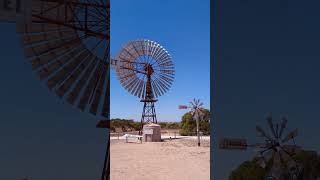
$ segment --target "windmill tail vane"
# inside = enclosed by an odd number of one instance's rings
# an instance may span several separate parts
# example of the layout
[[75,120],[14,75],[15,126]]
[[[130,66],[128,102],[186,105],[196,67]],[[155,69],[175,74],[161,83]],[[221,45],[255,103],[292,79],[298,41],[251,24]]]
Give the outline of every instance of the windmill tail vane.
[[179,107],[177,108],[182,109],[188,109],[189,107],[185,105],[179,105]]

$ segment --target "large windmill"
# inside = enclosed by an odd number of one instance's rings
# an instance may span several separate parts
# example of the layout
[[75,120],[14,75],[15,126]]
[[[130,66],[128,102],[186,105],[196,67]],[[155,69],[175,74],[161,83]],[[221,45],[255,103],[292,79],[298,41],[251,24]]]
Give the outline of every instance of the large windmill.
[[[96,127],[103,128],[109,128],[109,87],[109,75],[110,55],[109,50],[110,40],[109,33],[110,27],[109,20],[110,5],[109,0],[29,0],[28,4],[30,8],[23,11],[24,14],[19,14],[17,21],[17,31],[18,35],[21,40],[23,49],[26,57],[31,64],[33,69],[41,80],[45,82],[48,88],[58,96],[82,111],[89,112],[98,117],[103,117],[107,119],[99,122]],[[109,179],[109,149],[110,143],[108,140],[104,165],[101,177],[102,180]]]
[[173,63],[172,62],[170,54],[160,45],[156,42],[144,39],[129,42],[122,48],[115,59],[113,59],[112,63],[116,69],[117,75],[120,82],[127,91],[141,99],[143,103],[143,109],[141,119],[141,123],[142,127],[146,123],[157,123],[157,120],[155,108],[155,102],[157,102],[157,98],[167,92],[173,82],[175,72]]
[[287,127],[287,119],[283,118],[281,123],[279,125],[278,123],[274,124],[270,115],[267,119],[271,134],[263,130],[260,126],[256,126],[256,131],[258,136],[264,140],[260,143],[248,144],[246,139],[238,138],[235,139],[225,138],[219,140],[219,149],[225,149],[246,150],[249,148],[253,149],[259,153],[256,156],[256,161],[262,168],[266,168],[269,172],[266,179],[272,179],[281,180],[289,176],[294,179],[301,175],[301,168],[299,164],[295,161],[295,155],[302,149],[295,144],[295,139],[298,134],[298,130],[294,129],[284,136],[284,132]]

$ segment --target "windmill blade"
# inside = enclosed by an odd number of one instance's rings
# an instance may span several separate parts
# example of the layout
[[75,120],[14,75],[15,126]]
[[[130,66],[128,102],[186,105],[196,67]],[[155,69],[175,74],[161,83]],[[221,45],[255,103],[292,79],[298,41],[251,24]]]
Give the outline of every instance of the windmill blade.
[[273,139],[269,137],[271,136],[268,136],[262,128],[258,126],[256,126],[256,131],[258,134],[258,136],[267,138],[267,139],[271,140]]
[[294,156],[301,151],[301,147],[296,145],[284,145],[280,147],[282,147],[282,148],[285,153],[292,157]]
[[199,106],[199,108],[203,106],[204,103],[202,102],[200,102],[198,106]]
[[278,136],[273,123],[272,121],[272,117],[270,116],[267,118],[269,126],[274,137],[277,138]]
[[200,102],[200,100],[198,98],[196,101],[196,105],[199,106]]
[[190,103],[192,108],[194,108],[196,106],[194,101],[195,101],[195,99],[192,101],[188,102]]
[[259,153],[255,156],[257,157],[257,161],[258,165],[259,165],[263,168],[265,168],[268,162],[269,162],[273,155],[273,150],[269,150],[271,149],[264,151],[259,151]]
[[283,130],[286,128],[287,124],[287,120],[284,116],[282,119],[282,121],[279,134],[279,138],[282,138]]
[[296,129],[292,131],[282,140],[282,144],[283,143],[289,142],[288,141],[293,139],[298,136],[298,129]]
[[283,149],[282,148],[279,152],[282,158],[282,160],[287,167],[288,167],[289,163],[291,162],[295,162],[294,158],[295,154],[291,152],[287,151]]
[[19,37],[27,59],[31,64],[33,70],[37,73],[41,80],[45,82],[48,88],[57,95],[71,104],[76,104],[80,101],[79,109],[83,110],[88,106],[88,112],[94,115],[99,111],[103,117],[109,117],[108,97],[109,85],[107,82],[109,77],[110,50],[109,41],[110,24],[109,21],[109,0],[83,3],[77,0],[62,1],[46,0],[34,0],[30,3],[32,14],[30,19],[21,16],[17,18],[17,33]]

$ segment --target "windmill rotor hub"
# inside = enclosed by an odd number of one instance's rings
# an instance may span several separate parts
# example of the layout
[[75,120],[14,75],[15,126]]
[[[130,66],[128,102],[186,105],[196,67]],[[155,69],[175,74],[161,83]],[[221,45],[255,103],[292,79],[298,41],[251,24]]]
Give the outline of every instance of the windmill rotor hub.
[[154,70],[151,64],[149,64],[149,63],[145,65],[144,69],[148,76],[151,76],[154,72]]

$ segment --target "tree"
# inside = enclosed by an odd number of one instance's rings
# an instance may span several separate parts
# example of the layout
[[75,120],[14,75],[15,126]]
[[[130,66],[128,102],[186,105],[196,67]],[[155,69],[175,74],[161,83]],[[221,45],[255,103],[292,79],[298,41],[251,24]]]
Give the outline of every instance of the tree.
[[122,119],[117,118],[115,119],[111,119],[110,122],[110,127],[111,131],[115,132],[115,128],[121,128],[123,132],[129,131],[132,130],[139,131],[141,128],[140,122],[135,122],[134,120]]
[[[180,134],[184,136],[193,135],[195,134],[196,130],[196,121],[197,120],[193,119],[191,112],[187,112],[182,116],[181,123],[181,129]],[[203,118],[200,118],[199,127],[200,131],[203,132],[204,135],[210,135],[210,111],[207,109],[202,109],[203,114]]]
[[229,180],[263,180],[264,178],[267,174],[266,170],[260,166],[253,160],[251,161],[246,161],[239,166],[236,170],[232,171],[232,172],[229,177]]
[[[301,167],[302,165],[302,177],[298,178],[298,180],[314,180],[318,178],[320,178],[320,157],[316,152],[312,151],[307,151],[303,150],[297,154],[294,158]],[[272,162],[271,163],[272,160],[269,161],[265,169],[259,166],[256,159],[254,159],[250,161],[246,161],[240,165],[236,169],[232,171],[229,177],[229,180],[260,180],[265,178],[270,167]],[[289,173],[288,169],[287,172],[282,172],[285,174],[289,174]],[[284,180],[290,180],[289,176]]]

